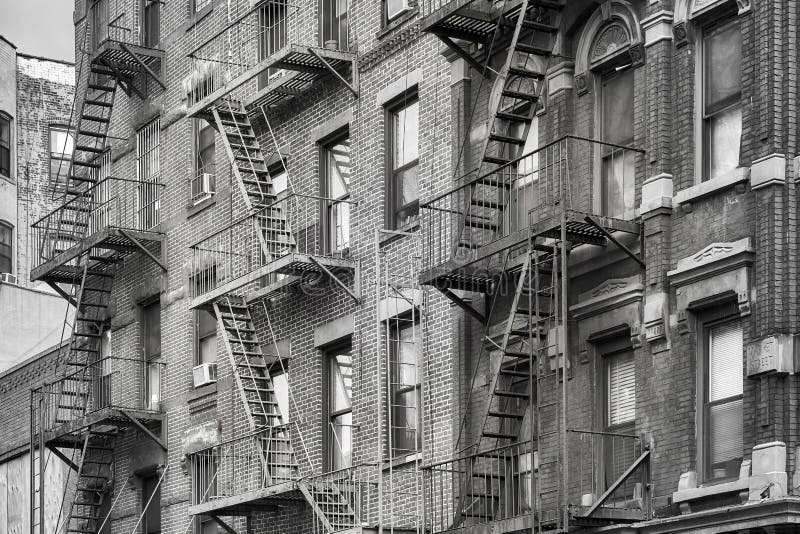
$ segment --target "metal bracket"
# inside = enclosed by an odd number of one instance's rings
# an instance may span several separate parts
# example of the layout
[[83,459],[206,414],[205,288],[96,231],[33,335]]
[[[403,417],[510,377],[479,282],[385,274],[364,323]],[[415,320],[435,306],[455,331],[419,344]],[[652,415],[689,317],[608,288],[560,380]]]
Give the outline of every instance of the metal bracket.
[[[356,88],[349,82],[331,65],[314,49],[309,47],[308,49],[310,53],[316,57],[325,67],[328,70],[352,92],[356,98],[359,96],[357,88]],[[354,77],[356,76],[354,73]]]
[[139,65],[166,91],[167,87],[160,77],[142,61],[136,53],[132,51],[128,45],[124,43],[120,43],[120,47],[132,56]]
[[133,423],[138,429],[144,433],[156,443],[164,452],[168,452],[168,449],[165,443],[157,436],[139,421],[129,413],[124,410],[119,410],[119,412]]
[[477,71],[483,75],[488,81],[492,81],[493,77],[492,74],[496,74],[496,72],[487,66],[481,64],[471,55],[447,36],[441,35],[437,35],[448,47]]
[[145,247],[134,237],[125,230],[123,229],[119,229],[119,232],[124,236],[133,242],[136,247],[140,249],[143,253],[159,266],[165,273],[169,270],[166,265]]
[[213,520],[218,525],[229,534],[237,534],[237,532],[231,527],[217,516],[217,515],[208,513],[210,514],[206,514],[209,518]]
[[55,447],[48,447],[48,449],[77,473],[79,471],[79,467],[69,458],[61,452]]
[[445,297],[463,309],[474,318],[484,325],[488,325],[488,319],[473,307],[447,288],[445,287],[435,286]]
[[584,219],[585,221],[593,226],[627,255],[639,264],[642,270],[646,269],[646,263],[636,254],[618,240],[597,221],[592,217],[587,215]]
[[61,288],[54,282],[47,281],[47,284],[62,297],[68,301],[72,306],[77,308],[78,304],[76,300],[70,295]]
[[619,478],[612,484],[609,487],[604,493],[587,511],[582,517],[590,517],[593,513],[599,509],[612,493],[622,485],[644,461],[648,459],[650,455],[650,450],[645,450]]
[[314,257],[309,255],[309,260],[316,265],[339,286],[350,295],[357,304],[360,303],[360,298],[345,284],[331,271]]

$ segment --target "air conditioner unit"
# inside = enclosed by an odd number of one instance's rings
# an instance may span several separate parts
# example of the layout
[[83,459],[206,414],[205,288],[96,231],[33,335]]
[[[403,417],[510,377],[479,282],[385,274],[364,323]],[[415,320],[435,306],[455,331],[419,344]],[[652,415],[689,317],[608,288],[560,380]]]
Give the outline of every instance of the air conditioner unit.
[[211,194],[215,193],[215,175],[211,173],[203,173],[201,180],[201,190],[203,194]]
[[199,387],[207,384],[217,382],[217,363],[205,363],[195,366],[193,369],[193,377],[194,387]]
[[387,17],[388,21],[391,21],[400,15],[410,10],[409,0],[387,0],[386,7],[387,5]]
[[18,281],[17,276],[14,275],[10,273],[0,273],[0,282],[17,285]]

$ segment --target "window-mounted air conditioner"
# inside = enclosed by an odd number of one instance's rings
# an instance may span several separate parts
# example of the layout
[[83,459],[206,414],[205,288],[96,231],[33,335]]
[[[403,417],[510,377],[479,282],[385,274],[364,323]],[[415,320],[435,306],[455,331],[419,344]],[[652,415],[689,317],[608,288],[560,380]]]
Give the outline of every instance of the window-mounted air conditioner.
[[0,273],[0,282],[17,285],[16,284],[18,283],[17,276],[14,275],[10,273]]
[[211,194],[215,193],[215,174],[209,173],[203,173],[201,179],[201,185],[200,183],[201,190],[200,194]]
[[404,13],[411,10],[411,6],[409,4],[409,0],[386,0],[387,17],[388,21],[392,21],[399,16]]
[[194,387],[199,387],[208,384],[213,383],[217,381],[217,363],[204,363],[193,367],[193,377]]

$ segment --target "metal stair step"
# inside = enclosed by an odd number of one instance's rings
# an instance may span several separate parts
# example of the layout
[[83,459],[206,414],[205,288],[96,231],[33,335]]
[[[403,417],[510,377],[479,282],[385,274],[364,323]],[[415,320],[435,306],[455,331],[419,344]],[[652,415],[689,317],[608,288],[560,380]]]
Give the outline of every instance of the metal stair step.
[[511,144],[519,146],[523,146],[526,141],[522,139],[500,134],[493,133],[489,135],[489,139],[493,141],[507,144]]
[[87,99],[83,101],[85,105],[89,105],[107,108],[109,108],[113,107],[113,103],[99,100],[89,99]]
[[542,73],[519,67],[510,67],[508,72],[510,74],[522,77],[540,80],[544,78],[544,74]]
[[89,83],[87,88],[104,92],[111,92],[115,90],[116,88],[114,85],[110,86],[101,85],[97,84]]
[[518,392],[507,390],[501,390],[497,389],[494,391],[494,395],[503,397],[523,399],[527,399],[529,396],[527,392]]
[[483,432],[482,435],[483,437],[499,439],[512,439],[516,438],[516,434],[510,434],[495,432]]
[[498,411],[491,410],[487,412],[490,417],[503,418],[523,420],[525,414],[521,414],[512,412]]
[[95,153],[99,154],[105,151],[105,148],[100,148],[83,145],[77,145],[73,148],[78,151],[79,151]]
[[513,122],[531,122],[532,119],[529,116],[525,115],[502,111],[498,111],[494,117]]
[[83,115],[79,118],[82,120],[87,120],[93,122],[105,123],[109,123],[110,122],[110,118],[109,117],[105,117],[94,115]]
[[502,96],[510,98],[517,100],[524,100],[530,102],[534,102],[538,99],[537,95],[508,89],[504,89],[501,94]]

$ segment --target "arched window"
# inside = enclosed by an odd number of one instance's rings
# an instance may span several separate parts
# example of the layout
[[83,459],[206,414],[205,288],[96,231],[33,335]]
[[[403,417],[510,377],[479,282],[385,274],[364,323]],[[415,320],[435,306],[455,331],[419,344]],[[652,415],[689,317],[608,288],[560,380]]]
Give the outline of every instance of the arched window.
[[0,221],[0,273],[13,273],[13,226],[3,221]]

